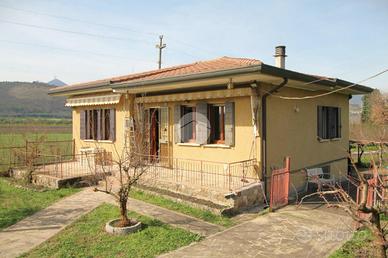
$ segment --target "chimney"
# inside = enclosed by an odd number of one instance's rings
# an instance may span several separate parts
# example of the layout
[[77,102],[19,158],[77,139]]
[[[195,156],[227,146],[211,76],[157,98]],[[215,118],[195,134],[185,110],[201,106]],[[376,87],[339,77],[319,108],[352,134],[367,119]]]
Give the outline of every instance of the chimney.
[[287,57],[285,49],[287,47],[283,46],[276,46],[275,49],[275,56],[274,54],[275,60],[275,65],[276,67],[284,69],[285,67],[285,57]]

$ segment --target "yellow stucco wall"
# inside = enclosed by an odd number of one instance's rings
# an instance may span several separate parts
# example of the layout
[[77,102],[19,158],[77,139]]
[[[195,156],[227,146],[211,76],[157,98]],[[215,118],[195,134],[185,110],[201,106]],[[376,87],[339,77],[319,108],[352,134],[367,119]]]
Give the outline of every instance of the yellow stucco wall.
[[[108,151],[113,153],[113,155],[116,155],[116,149],[120,156],[124,147],[124,122],[127,111],[126,111],[124,103],[125,101],[123,95],[120,100],[119,104],[115,105],[91,106],[83,107],[79,107],[73,108],[72,113],[73,126],[72,130],[75,141],[75,152],[80,154],[80,148],[85,147],[94,147],[102,148]],[[80,140],[80,111],[87,109],[98,109],[101,108],[107,109],[112,108],[116,108],[116,133],[114,142],[108,141]]]
[[[320,164],[341,158],[347,157],[348,139],[348,118],[349,114],[348,105],[348,96],[340,94],[333,94],[325,97],[308,100],[285,100],[269,96],[267,100],[267,165],[268,173],[271,166],[281,167],[284,156],[291,156],[291,171]],[[254,140],[252,124],[251,104],[250,97],[234,97],[225,99],[210,99],[205,101],[209,103],[223,103],[227,100],[235,102],[235,145],[231,147],[197,146],[174,143],[174,104],[195,104],[196,101],[183,102],[151,103],[145,105],[145,107],[154,107],[169,106],[169,151],[173,158],[207,160],[221,162],[230,162],[256,158],[260,162],[260,136],[256,137],[256,149],[253,144]],[[317,105],[330,106],[336,106],[341,108],[342,128],[342,139],[320,142],[317,138]],[[101,141],[80,140],[80,111],[86,108],[77,107],[73,109],[73,134],[77,154],[81,147],[98,147],[115,152],[112,142]],[[119,104],[115,106],[111,105],[102,106],[105,108],[116,107],[116,149],[120,152],[124,146],[124,122],[129,103],[124,104],[126,98],[122,97]],[[318,93],[284,87],[278,94],[286,96],[298,96],[313,95]],[[347,161],[345,159],[331,164],[331,173],[336,176],[347,173]],[[293,178],[299,187],[304,181],[305,176],[301,175]]]
[[[197,146],[192,146],[189,144],[175,144],[173,140],[175,138],[170,136],[173,150],[172,150],[174,158],[187,159],[196,159],[221,162],[231,162],[245,160],[255,158],[255,154],[253,142],[252,118],[251,114],[250,97],[234,97],[236,98],[220,99],[213,99],[206,101],[209,103],[224,103],[227,101],[231,101],[235,103],[235,142],[234,146],[228,147],[219,146],[212,144]],[[194,104],[197,102],[193,101],[189,103],[181,103],[177,102],[169,104],[170,116],[170,135],[174,133],[173,126],[174,121],[173,108],[175,104]]]
[[[296,170],[347,157],[349,128],[349,111],[348,96],[341,94],[332,94],[330,95],[318,98],[301,100],[288,100],[280,99],[269,95],[267,101],[267,149],[268,153],[267,164],[267,172],[273,166],[282,167],[284,156],[291,156],[291,170]],[[317,139],[317,105],[341,107],[342,138],[333,140],[321,141]],[[332,163],[330,173],[335,176],[346,175],[347,169],[347,159]],[[315,95],[319,93],[315,92],[311,92],[287,88],[283,88],[276,94],[284,96],[296,96]],[[296,185],[300,188],[304,175],[300,175]]]

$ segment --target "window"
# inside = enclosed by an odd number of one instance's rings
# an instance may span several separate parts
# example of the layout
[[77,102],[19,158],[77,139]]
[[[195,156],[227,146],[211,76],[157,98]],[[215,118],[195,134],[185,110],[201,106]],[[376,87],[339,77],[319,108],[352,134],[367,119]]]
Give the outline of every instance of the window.
[[182,132],[181,133],[183,142],[195,142],[196,138],[196,109],[195,107],[185,106],[181,106],[181,120],[182,120],[181,124],[181,128]]
[[196,143],[196,145],[219,144],[223,144],[229,146],[235,146],[235,113],[234,102],[228,101],[221,104],[211,104],[200,101],[193,106],[184,106],[177,104],[174,108],[174,143]]
[[210,143],[220,144],[224,144],[225,142],[225,106],[223,105],[208,105],[208,119],[210,123]]
[[115,109],[95,109],[91,110],[84,110],[81,114],[81,121],[80,123],[81,127],[80,129],[81,139],[96,140],[114,140],[115,130]]
[[103,109],[99,112],[101,112],[101,114],[99,118],[98,117],[100,124],[100,135],[99,139],[102,140],[109,140],[110,138],[110,110],[108,109]]
[[320,106],[318,106],[318,125],[317,123],[318,128],[317,132],[319,140],[320,139],[331,139],[340,138],[341,136],[341,115],[340,108],[336,107]]
[[97,121],[97,117],[98,115],[97,110],[87,110],[86,113],[86,138],[84,139],[97,139],[97,128],[98,130]]

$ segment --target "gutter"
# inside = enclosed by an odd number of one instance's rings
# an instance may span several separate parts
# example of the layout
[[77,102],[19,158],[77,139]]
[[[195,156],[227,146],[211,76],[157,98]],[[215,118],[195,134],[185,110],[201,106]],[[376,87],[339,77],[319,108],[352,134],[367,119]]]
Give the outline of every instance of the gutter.
[[267,168],[267,98],[268,96],[284,87],[288,82],[288,78],[284,77],[282,82],[274,88],[264,94],[263,93],[262,100],[262,148],[261,154],[262,168],[262,172],[264,183],[264,191],[267,195],[267,172],[266,174]]

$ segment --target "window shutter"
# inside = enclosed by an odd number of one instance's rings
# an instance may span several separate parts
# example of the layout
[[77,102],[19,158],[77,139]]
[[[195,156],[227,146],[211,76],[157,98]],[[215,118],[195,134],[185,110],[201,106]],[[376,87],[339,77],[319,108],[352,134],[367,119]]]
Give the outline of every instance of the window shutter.
[[109,119],[109,123],[110,123],[109,127],[110,131],[109,136],[109,140],[114,141],[115,141],[116,124],[115,111],[117,110],[113,109],[110,109],[109,112],[110,112]]
[[235,113],[234,102],[226,102],[225,105],[225,144],[229,146],[234,146],[235,142]]
[[204,144],[208,143],[208,139],[210,128],[207,117],[207,103],[203,102],[201,102],[196,105],[196,143],[199,144]]
[[174,142],[176,143],[180,143],[181,141],[181,126],[180,122],[181,114],[181,106],[179,105],[175,105],[174,108]]
[[323,113],[322,115],[323,108],[322,106],[318,106],[317,112],[318,112],[317,120],[317,124],[318,136],[320,139],[323,139],[323,123],[322,125]]
[[338,119],[338,124],[337,124],[338,126],[337,131],[338,129],[337,137],[339,138],[343,137],[341,135],[342,128],[341,113],[341,108],[338,108],[337,110],[338,114],[337,112],[338,116],[337,115]]
[[103,110],[99,109],[97,111],[97,140],[101,140],[103,139],[102,134],[101,126],[102,128],[102,122]]
[[80,113],[80,139],[83,140],[86,138],[86,112],[88,111],[84,110],[81,110]]

